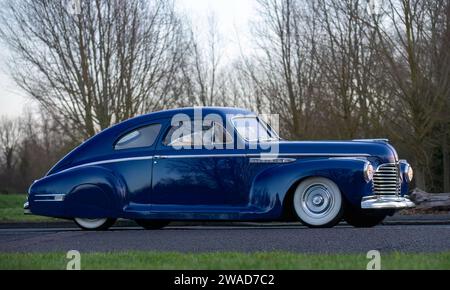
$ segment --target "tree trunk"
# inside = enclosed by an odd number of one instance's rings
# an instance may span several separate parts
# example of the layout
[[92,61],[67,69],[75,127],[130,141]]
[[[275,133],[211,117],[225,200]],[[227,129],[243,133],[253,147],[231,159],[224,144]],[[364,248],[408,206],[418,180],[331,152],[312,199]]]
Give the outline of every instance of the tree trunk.
[[444,192],[450,192],[450,159],[448,141],[448,137],[446,132],[445,132],[443,137],[442,144],[443,165],[443,182]]
[[423,169],[423,167],[419,165],[417,169],[415,169],[415,183],[417,188],[425,189],[426,191],[425,171]]

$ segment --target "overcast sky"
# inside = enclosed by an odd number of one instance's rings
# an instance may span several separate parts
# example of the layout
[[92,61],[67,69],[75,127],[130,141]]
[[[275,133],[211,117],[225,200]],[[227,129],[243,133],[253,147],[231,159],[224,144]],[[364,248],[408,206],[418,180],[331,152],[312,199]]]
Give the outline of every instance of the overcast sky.
[[[180,10],[188,15],[193,22],[194,27],[202,33],[201,29],[207,30],[207,18],[210,13],[214,13],[216,18],[219,31],[223,39],[223,44],[225,45],[224,58],[235,56],[239,54],[239,41],[244,47],[246,42],[248,29],[248,24],[254,14],[255,0],[177,0],[177,4]],[[25,107],[33,106],[33,101],[27,98],[15,84],[13,80],[9,77],[9,73],[5,62],[9,56],[7,51],[4,47],[0,47],[0,116],[5,115],[12,117],[21,115]]]

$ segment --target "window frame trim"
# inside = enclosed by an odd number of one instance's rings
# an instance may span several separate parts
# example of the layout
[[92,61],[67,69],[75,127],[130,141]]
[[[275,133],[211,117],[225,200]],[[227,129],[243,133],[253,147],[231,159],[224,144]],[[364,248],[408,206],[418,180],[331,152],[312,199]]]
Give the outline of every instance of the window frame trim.
[[[119,135],[113,143],[112,147],[114,152],[123,151],[125,150],[148,149],[154,148],[158,141],[162,131],[163,131],[164,124],[161,122],[155,121],[150,123],[143,125],[142,124],[130,130],[127,130],[126,133]],[[141,129],[153,126],[156,126],[154,125],[158,125],[160,126],[159,131],[155,138],[155,139],[151,145],[147,146],[143,146],[127,148],[117,149],[116,147],[119,142],[125,137],[130,134]]]
[[282,140],[279,136],[277,132],[276,132],[271,128],[269,124],[267,124],[256,115],[251,115],[245,116],[235,116],[230,119],[231,123],[237,135],[244,141],[248,143],[257,143],[266,141],[266,140],[259,140],[261,139],[253,140],[249,140],[243,136],[241,134],[237,128],[235,123],[234,120],[237,119],[244,119],[255,118],[258,122],[258,123],[264,127],[269,134],[274,135],[276,136],[277,140],[267,140],[268,141],[266,142],[276,141],[280,141]]
[[[226,145],[234,144],[234,139],[232,135],[223,125],[216,123],[218,122],[213,121],[212,128],[214,129],[216,125],[220,125],[220,127],[224,130],[222,131],[232,139],[228,142],[217,143],[213,141],[211,142],[212,146],[219,145],[223,145],[225,149]],[[169,133],[172,129],[174,127],[170,123],[165,133],[163,136],[161,142],[160,142],[163,148],[167,148],[174,149],[174,145],[172,143],[176,141],[176,140],[168,144],[165,144],[166,138],[167,138]],[[188,136],[191,136],[197,132],[193,132]],[[194,147],[194,145],[190,143],[189,147]],[[202,144],[202,148],[206,147],[204,146],[206,145]],[[215,134],[211,135],[215,137]]]

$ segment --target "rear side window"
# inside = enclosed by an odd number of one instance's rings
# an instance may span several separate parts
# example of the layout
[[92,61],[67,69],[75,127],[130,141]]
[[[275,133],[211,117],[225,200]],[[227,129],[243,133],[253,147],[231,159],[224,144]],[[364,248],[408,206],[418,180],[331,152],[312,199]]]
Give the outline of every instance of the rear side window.
[[117,150],[140,148],[151,147],[155,142],[158,136],[161,129],[161,124],[154,124],[134,130],[121,137],[116,143],[114,149]]

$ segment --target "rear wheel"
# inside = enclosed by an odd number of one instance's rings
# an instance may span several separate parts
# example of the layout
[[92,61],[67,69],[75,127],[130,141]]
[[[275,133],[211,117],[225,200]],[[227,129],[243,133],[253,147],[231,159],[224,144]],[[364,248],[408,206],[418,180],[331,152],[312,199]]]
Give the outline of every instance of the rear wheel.
[[305,180],[298,185],[293,198],[293,204],[296,214],[303,224],[315,228],[322,228],[333,227],[341,221],[343,214],[343,203],[341,193],[337,185],[332,181],[326,178],[318,177],[313,177]]
[[135,220],[136,223],[140,226],[147,230],[158,230],[163,228],[167,226],[171,222],[167,221],[163,221],[147,220]]
[[95,219],[79,218],[75,218],[74,220],[77,225],[84,230],[93,231],[100,231],[109,229],[116,221],[116,219],[105,218]]
[[368,228],[373,227],[380,224],[386,218],[387,214],[385,213],[373,213],[363,212],[363,210],[361,210],[350,208],[346,208],[344,216],[345,221],[349,224],[355,227],[360,228]]

